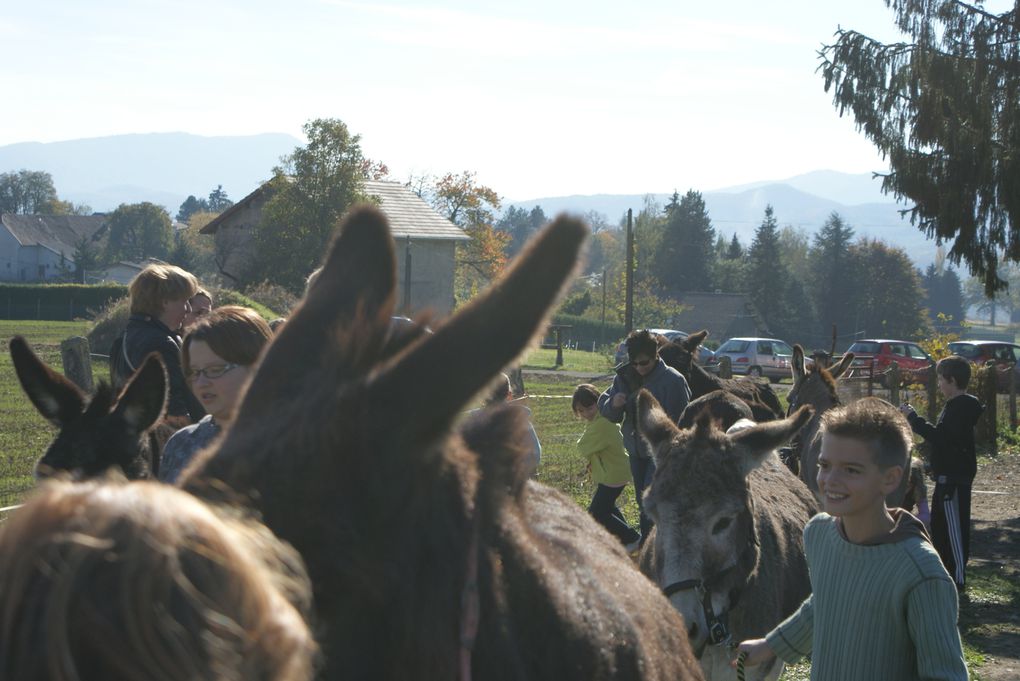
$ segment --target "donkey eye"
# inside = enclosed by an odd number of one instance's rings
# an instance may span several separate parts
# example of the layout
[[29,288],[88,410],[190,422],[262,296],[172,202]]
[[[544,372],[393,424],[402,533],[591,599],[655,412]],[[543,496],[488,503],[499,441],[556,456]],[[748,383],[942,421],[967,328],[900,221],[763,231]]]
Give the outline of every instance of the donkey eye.
[[712,534],[718,534],[724,531],[730,526],[732,522],[732,518],[728,517],[725,517],[718,520],[715,524],[712,529]]

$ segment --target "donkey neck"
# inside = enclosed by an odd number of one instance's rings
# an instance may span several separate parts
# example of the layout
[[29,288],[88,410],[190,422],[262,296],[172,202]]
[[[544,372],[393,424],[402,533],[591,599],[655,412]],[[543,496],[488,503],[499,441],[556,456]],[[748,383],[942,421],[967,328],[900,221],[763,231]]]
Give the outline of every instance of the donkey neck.
[[692,398],[699,397],[716,390],[722,389],[723,387],[720,379],[710,374],[700,366],[696,364],[692,361],[688,378]]

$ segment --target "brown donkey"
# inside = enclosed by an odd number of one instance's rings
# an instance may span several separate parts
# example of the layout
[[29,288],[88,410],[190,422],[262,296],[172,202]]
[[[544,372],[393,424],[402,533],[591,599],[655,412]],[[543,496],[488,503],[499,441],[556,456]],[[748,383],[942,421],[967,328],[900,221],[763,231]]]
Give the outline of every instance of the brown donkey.
[[687,379],[691,392],[692,400],[717,390],[723,390],[743,400],[750,408],[756,421],[761,422],[782,418],[783,414],[781,403],[770,385],[746,379],[725,379],[709,373],[694,361],[698,348],[708,335],[708,330],[702,330],[689,336],[681,341],[666,342],[660,345],[659,353],[665,363],[677,370]]
[[[647,390],[638,396],[638,421],[641,434],[648,442],[656,462],[656,473],[643,503],[657,524],[642,551],[641,567],[662,589],[687,622],[689,638],[709,681],[736,679],[730,664],[736,653],[727,644],[763,636],[798,608],[810,589],[802,535],[805,524],[817,511],[816,501],[806,486],[781,463],[774,450],[793,436],[811,417],[811,408],[803,408],[787,419],[757,424],[730,435],[716,428],[709,413],[700,414],[693,429],[682,430],[672,423]],[[776,679],[781,672],[782,664],[768,664],[750,670],[747,679]]]
[[185,489],[212,501],[248,500],[269,528],[300,551],[312,579],[319,640],[325,657],[325,679],[701,679],[682,621],[656,587],[635,569],[620,545],[567,496],[530,480],[519,410],[495,407],[457,430],[456,423],[471,399],[530,343],[572,272],[587,229],[580,222],[561,218],[539,236],[491,290],[429,334],[402,343],[388,340],[395,288],[394,248],[384,217],[373,208],[358,208],[346,219],[310,292],[269,348],[224,439],[199,456],[180,481]]
[[50,368],[35,355],[24,338],[18,336],[11,339],[9,346],[14,366],[23,389],[42,416],[59,428],[59,432],[35,467],[36,477],[46,477],[58,471],[68,471],[80,478],[92,478],[102,474],[112,467],[119,467],[128,479],[144,479],[155,476],[162,447],[174,429],[159,424],[163,415],[167,393],[167,376],[162,361],[156,353],[150,354],[116,397],[111,387],[101,382],[94,395],[86,396],[75,384]]

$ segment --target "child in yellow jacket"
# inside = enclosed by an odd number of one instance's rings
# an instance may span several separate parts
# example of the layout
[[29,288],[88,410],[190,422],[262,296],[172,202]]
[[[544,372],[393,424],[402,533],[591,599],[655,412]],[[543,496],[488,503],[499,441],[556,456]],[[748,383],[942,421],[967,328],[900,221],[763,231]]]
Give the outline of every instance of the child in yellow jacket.
[[640,534],[630,527],[615,502],[631,478],[629,459],[624,444],[620,426],[606,419],[599,411],[597,402],[601,393],[592,384],[581,384],[575,390],[572,401],[573,413],[589,422],[577,444],[578,450],[587,461],[590,474],[597,486],[588,510],[593,517],[624,544],[628,551],[637,550]]

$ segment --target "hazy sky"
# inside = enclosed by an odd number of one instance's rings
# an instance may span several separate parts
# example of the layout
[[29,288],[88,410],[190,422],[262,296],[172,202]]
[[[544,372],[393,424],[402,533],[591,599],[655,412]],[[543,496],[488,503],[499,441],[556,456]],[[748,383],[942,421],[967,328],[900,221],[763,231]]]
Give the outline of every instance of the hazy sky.
[[316,117],[339,117],[361,136],[366,155],[388,164],[398,180],[410,173],[474,170],[480,180],[511,200],[569,194],[662,192],[691,187],[705,190],[757,180],[778,179],[819,168],[858,172],[883,169],[884,163],[848,118],[839,118],[817,72],[819,48],[841,24],[883,39],[896,38],[891,12],[881,0],[777,0],[586,2],[533,1],[348,2],[340,0],[40,0],[6,3],[0,18],[0,40],[5,56],[0,82],[5,101],[0,121],[0,145],[29,141],[52,141],[126,133],[182,131],[206,136],[282,132],[300,136],[302,123]]

